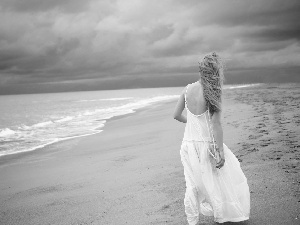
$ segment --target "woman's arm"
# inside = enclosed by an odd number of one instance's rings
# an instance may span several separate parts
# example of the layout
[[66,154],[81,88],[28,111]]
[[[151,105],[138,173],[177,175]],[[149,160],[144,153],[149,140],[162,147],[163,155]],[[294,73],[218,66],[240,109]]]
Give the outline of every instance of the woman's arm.
[[180,96],[175,109],[174,114],[174,119],[178,120],[179,122],[186,123],[187,121],[186,117],[183,115],[182,114],[183,111],[185,107],[185,88],[184,90]]
[[217,165],[217,168],[221,168],[224,165],[225,161],[223,147],[223,131],[221,119],[221,111],[217,112],[215,112],[212,117],[212,122],[213,132],[215,140],[220,152],[221,160]]

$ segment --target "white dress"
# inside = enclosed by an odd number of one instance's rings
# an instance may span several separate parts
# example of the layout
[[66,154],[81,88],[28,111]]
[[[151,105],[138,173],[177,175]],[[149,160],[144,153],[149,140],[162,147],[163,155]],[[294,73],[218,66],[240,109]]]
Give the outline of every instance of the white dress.
[[206,216],[213,216],[216,223],[221,223],[229,221],[234,222],[243,221],[249,219],[250,207],[250,195],[246,177],[241,169],[239,161],[227,146],[223,144],[225,163],[223,167],[218,170],[215,166],[215,161],[210,154],[208,150],[208,142],[212,140],[210,134],[208,126],[210,122],[209,116],[209,112],[207,111],[200,115],[196,115],[189,111],[185,95],[185,106],[187,110],[187,121],[180,151],[181,159],[184,169],[184,174],[186,182],[186,191],[184,201],[185,211],[189,225],[195,225],[199,220],[200,213]]

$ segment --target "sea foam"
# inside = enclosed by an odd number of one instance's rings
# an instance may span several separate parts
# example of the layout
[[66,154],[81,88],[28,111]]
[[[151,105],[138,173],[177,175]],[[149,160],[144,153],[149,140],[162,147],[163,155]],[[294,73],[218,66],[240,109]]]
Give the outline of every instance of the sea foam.
[[0,137],[3,137],[10,136],[16,133],[16,132],[8,128],[3,128],[5,129],[1,129],[0,132]]

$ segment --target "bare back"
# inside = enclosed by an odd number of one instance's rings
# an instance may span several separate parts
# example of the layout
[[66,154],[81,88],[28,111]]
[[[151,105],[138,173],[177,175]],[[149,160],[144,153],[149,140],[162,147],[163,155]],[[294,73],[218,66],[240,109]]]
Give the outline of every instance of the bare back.
[[187,86],[186,93],[186,104],[187,110],[189,110],[192,114],[196,115],[200,115],[207,111],[207,108],[205,98],[204,98],[202,85],[198,82],[196,82]]

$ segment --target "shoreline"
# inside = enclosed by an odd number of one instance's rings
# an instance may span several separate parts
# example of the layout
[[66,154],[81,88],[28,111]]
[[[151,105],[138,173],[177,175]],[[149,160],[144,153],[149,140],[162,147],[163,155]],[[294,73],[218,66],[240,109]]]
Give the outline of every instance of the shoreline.
[[146,106],[141,108],[135,109],[133,113],[129,113],[115,116],[106,120],[103,127],[95,129],[95,131],[100,131],[94,133],[77,136],[59,140],[53,142],[45,145],[44,146],[35,148],[35,149],[11,154],[0,156],[0,169],[4,166],[6,166],[10,164],[16,164],[17,162],[14,163],[13,161],[19,161],[19,162],[23,159],[27,157],[33,156],[34,158],[34,154],[43,154],[43,152],[45,152],[53,150],[52,154],[59,150],[58,149],[61,144],[73,145],[81,141],[80,140],[80,139],[85,138],[89,136],[97,135],[101,134],[104,130],[105,127],[111,122],[135,115],[142,112],[142,111],[147,110],[153,107],[158,107],[162,104],[177,101],[177,99],[175,100],[167,100],[160,102],[155,102],[154,104]]

